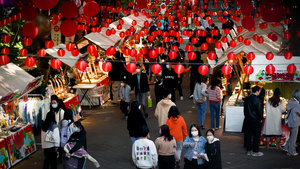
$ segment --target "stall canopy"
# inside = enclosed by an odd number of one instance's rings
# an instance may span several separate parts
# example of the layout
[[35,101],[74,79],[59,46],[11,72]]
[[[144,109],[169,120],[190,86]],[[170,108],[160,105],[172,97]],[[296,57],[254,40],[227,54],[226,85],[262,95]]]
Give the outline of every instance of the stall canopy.
[[[122,26],[122,29],[120,30],[117,29],[117,25],[120,23],[117,21],[114,22],[109,25],[109,28],[102,27],[101,32],[99,33],[90,33],[84,36],[87,39],[96,45],[105,50],[106,50],[110,47],[120,43],[121,41],[122,43],[122,39],[119,35],[119,34],[122,30],[124,32],[127,30],[132,26],[132,22],[133,20],[137,21],[137,25],[133,27],[135,27],[135,32],[137,32],[141,30],[144,26],[144,22],[147,21],[151,24],[152,20],[141,14],[140,12],[138,17],[136,17],[132,14],[126,17],[123,17],[124,23]],[[106,35],[106,31],[110,28],[110,29],[113,28],[116,30],[116,34],[113,34],[109,36]]]
[[[79,55],[75,57],[71,54],[71,52],[66,49],[66,45],[64,44],[60,44],[50,49],[46,49],[47,54],[51,55],[52,57],[59,58],[62,62],[71,67],[72,67],[77,63],[78,59],[82,57],[83,54],[79,53]],[[65,55],[62,57],[58,56],[57,51],[60,49],[64,49],[65,51]]]
[[[228,42],[232,41],[231,37],[237,42],[236,46],[232,48],[226,43],[222,42],[223,48],[224,49],[216,49],[215,48],[218,59],[217,63],[214,59],[213,61],[208,59],[208,61],[212,68],[213,68],[227,61],[227,54],[231,52],[237,54],[241,52],[243,52],[247,53],[252,52],[256,54],[254,55],[264,55],[268,52],[272,52],[275,56],[276,55],[280,52],[281,46],[282,43],[284,39],[283,37],[283,33],[285,29],[283,25],[282,24],[276,27],[272,27],[270,23],[266,29],[260,29],[258,25],[264,22],[261,18],[256,18],[255,23],[256,30],[254,31],[250,31],[246,29],[243,29],[243,31],[237,35],[235,35],[236,30],[231,30],[230,36],[226,36],[228,37]],[[251,42],[252,43],[248,46],[245,45],[244,42],[238,42],[237,39],[238,36],[243,36],[244,40],[248,38]],[[264,43],[260,44],[251,37],[256,34],[264,38]],[[270,32],[274,33],[273,34],[278,36],[278,37],[277,41],[273,41],[267,37]],[[237,27],[241,25],[240,21],[237,25]]]

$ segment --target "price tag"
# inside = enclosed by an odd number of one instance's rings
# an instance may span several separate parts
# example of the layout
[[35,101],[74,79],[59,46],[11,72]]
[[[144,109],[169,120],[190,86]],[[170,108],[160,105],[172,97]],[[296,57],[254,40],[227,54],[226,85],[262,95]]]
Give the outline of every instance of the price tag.
[[13,109],[13,107],[11,103],[8,103],[5,107],[6,111],[11,112]]
[[23,101],[26,102],[28,101],[28,94],[27,94],[23,96]]

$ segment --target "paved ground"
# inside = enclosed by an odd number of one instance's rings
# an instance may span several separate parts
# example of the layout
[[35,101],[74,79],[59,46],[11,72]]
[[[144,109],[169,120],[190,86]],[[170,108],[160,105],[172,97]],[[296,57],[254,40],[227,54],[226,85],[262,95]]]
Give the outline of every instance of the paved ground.
[[[84,117],[83,124],[87,132],[88,148],[88,152],[100,162],[101,168],[108,169],[133,169],[134,167],[131,158],[131,142],[126,127],[126,120],[121,119],[122,115],[118,107],[106,106],[104,108],[98,107],[91,110],[84,109]],[[300,161],[299,157],[287,157],[284,152],[280,150],[272,149],[268,150],[263,147],[260,150],[266,154],[262,157],[256,157],[246,156],[243,146],[243,133],[229,133],[218,130],[216,133],[216,137],[220,138],[221,143],[222,161],[224,169],[238,168],[251,169],[264,169],[268,168],[281,169],[285,169],[300,168]],[[177,99],[176,103],[182,115],[185,119],[188,127],[189,126],[197,121],[197,114],[195,104],[192,103],[192,100],[188,99],[189,94],[188,83],[188,74],[184,79],[184,86],[183,84],[184,97],[184,101],[179,101],[178,92],[176,92]],[[43,160],[43,154],[40,146],[38,146],[38,151],[26,159],[15,166],[14,169],[35,168],[39,169],[42,168]],[[154,116],[154,108],[150,108],[148,109],[150,116],[147,120],[148,125],[151,131],[151,139],[154,140],[157,138],[158,134],[157,120]],[[209,113],[206,117],[205,127],[208,128],[210,125]],[[94,168],[93,164],[89,162],[87,164],[87,169],[91,169]],[[40,142],[40,136],[36,136],[37,142]],[[153,85],[151,85],[152,94],[153,92]],[[58,168],[62,168],[61,163]],[[205,130],[200,132],[204,134]]]

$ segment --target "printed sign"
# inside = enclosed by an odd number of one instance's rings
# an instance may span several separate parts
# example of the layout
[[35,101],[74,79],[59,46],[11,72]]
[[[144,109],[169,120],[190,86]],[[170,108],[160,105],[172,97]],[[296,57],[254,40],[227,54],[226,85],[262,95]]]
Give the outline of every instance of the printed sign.
[[299,71],[297,71],[293,74],[290,74],[286,71],[288,70],[277,70],[273,73],[275,74],[267,74],[265,70],[260,70],[256,75],[256,81],[265,81],[282,82],[300,82],[300,75]]
[[0,141],[0,169],[7,169],[11,167],[10,161],[9,157],[8,152],[5,141],[6,140],[2,139]]

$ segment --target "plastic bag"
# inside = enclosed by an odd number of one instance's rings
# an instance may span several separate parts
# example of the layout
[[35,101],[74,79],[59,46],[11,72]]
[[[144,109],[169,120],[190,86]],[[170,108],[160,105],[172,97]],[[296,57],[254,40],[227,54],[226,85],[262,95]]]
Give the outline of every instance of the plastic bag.
[[148,107],[152,107],[152,99],[149,95],[148,100]]

